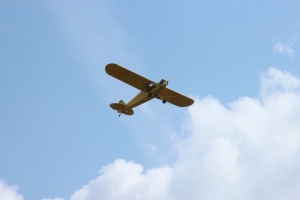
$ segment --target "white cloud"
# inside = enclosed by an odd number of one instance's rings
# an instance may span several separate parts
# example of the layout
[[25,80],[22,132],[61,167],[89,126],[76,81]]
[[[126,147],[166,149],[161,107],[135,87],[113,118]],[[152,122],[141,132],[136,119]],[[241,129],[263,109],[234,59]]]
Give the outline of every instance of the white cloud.
[[[196,99],[194,105],[188,108],[188,116],[183,123],[190,133],[185,139],[177,138],[173,139],[178,158],[171,166],[165,166],[144,170],[142,165],[134,162],[118,159],[109,165],[103,166],[98,177],[76,191],[71,196],[71,200],[84,200],[99,199],[114,200],[139,199],[148,200],[152,199],[159,200],[179,200],[186,199],[193,200],[203,199],[207,200],[214,199],[240,199],[244,200],[253,199],[268,199],[277,200],[281,199],[298,200],[300,195],[300,80],[288,73],[271,67],[267,72],[261,75],[261,97],[257,99],[248,97],[241,97],[226,107],[213,97],[207,97],[200,99]],[[22,195],[18,194],[16,186],[10,186],[0,179],[0,199],[11,200],[23,200]],[[64,200],[57,198],[45,198],[41,200]]]
[[61,198],[53,198],[55,199],[51,198],[44,198],[41,200],[64,200]]
[[[171,199],[298,199],[300,194],[300,164],[299,160],[300,152],[300,101],[299,80],[289,74],[271,68],[262,77],[261,81],[263,90],[268,91],[259,99],[243,97],[229,104],[229,108],[224,107],[220,102],[212,97],[208,97],[195,102],[195,106],[189,108],[190,118],[190,127],[193,134],[183,142],[179,141],[180,156],[173,168],[173,176],[170,189]],[[178,194],[179,188],[184,188]]]
[[120,159],[102,168],[98,177],[77,191],[71,196],[71,200],[105,199],[110,200],[125,199],[162,199],[166,200],[199,199],[276,199],[299,199],[300,193],[300,89],[299,80],[288,73],[280,71],[275,68],[271,68],[261,76],[261,85],[262,95],[260,99],[256,99],[248,97],[242,97],[225,107],[217,99],[210,97],[196,100],[194,105],[188,108],[189,115],[184,123],[188,128],[190,133],[185,139],[178,138],[174,145],[178,154],[178,158],[172,166],[162,166],[144,171],[142,165]]
[[143,149],[149,154],[153,154],[157,152],[158,150],[156,146],[150,143],[145,143],[143,139],[140,139],[140,144]]
[[10,186],[6,184],[3,180],[0,180],[0,199],[3,200],[23,200],[23,196],[19,194],[18,193],[18,187],[16,186]]
[[292,59],[293,57],[294,50],[291,47],[291,45],[286,45],[284,44],[280,41],[278,41],[274,46],[273,44],[273,49],[274,53],[279,53],[286,54],[288,57]]
[[118,159],[113,163],[103,167],[100,171],[102,173],[97,179],[93,180],[88,184],[81,189],[77,191],[72,195],[71,200],[94,199],[112,199],[116,200],[119,199],[126,200],[141,199],[145,200],[150,199],[166,199],[167,195],[168,183],[171,177],[171,169],[168,167],[162,167],[154,169],[151,169],[143,173],[143,169],[142,165],[131,162],[127,162],[121,159]]
[[273,46],[273,51],[274,53],[278,53],[287,55],[290,59],[293,59],[294,53],[294,49],[292,48],[296,42],[297,42],[299,38],[298,33],[290,33],[284,40],[284,42],[283,42],[278,38],[274,38],[272,42],[276,43]]
[[297,89],[300,85],[300,81],[289,73],[287,72],[283,72],[279,70],[274,68],[270,68],[267,72],[262,74],[261,77],[261,93],[263,97],[267,95],[270,96],[274,95],[275,93],[282,92],[286,93],[289,92],[293,93],[293,91],[297,91]]

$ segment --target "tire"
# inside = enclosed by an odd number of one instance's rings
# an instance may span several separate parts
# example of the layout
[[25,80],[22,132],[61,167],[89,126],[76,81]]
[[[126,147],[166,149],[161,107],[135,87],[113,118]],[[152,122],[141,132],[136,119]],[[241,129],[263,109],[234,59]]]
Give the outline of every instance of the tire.
[[152,93],[150,91],[148,94],[148,97],[152,97]]
[[161,101],[165,104],[166,103],[166,99],[164,99]]

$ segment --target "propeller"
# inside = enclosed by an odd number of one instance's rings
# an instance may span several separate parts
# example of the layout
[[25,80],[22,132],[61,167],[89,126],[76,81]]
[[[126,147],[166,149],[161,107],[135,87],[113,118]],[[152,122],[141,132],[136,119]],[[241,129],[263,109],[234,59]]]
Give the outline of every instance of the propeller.
[[168,84],[168,80],[169,82],[170,78],[169,76],[166,80],[162,79],[161,80],[158,84],[160,85],[164,83],[165,81],[167,86]]
[[170,75],[166,80],[167,86],[170,79]]

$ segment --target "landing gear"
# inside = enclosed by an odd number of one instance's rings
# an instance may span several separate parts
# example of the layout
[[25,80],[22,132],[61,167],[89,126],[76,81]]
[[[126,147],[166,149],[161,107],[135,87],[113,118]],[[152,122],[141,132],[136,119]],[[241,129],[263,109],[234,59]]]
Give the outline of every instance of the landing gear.
[[161,101],[165,104],[166,103],[166,99],[164,99]]
[[152,97],[152,93],[150,91],[148,94],[148,97]]

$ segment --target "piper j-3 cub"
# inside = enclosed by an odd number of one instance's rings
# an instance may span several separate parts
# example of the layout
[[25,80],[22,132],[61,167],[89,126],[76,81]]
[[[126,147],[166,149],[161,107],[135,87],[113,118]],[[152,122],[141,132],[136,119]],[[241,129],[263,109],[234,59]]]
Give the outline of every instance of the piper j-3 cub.
[[111,64],[106,65],[105,69],[107,73],[115,78],[120,80],[136,88],[140,91],[131,101],[126,104],[123,100],[120,100],[119,103],[114,103],[110,104],[110,107],[115,110],[121,115],[121,113],[128,115],[133,115],[134,113],[133,108],[146,102],[154,98],[160,99],[164,103],[168,102],[172,104],[181,107],[191,106],[194,102],[194,100],[187,97],[172,90],[167,87],[169,79],[168,81],[163,79],[157,83],[146,78],[131,71],[116,64],[111,63]]

